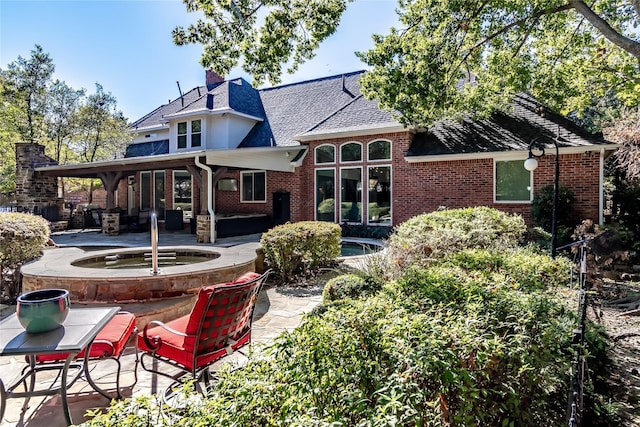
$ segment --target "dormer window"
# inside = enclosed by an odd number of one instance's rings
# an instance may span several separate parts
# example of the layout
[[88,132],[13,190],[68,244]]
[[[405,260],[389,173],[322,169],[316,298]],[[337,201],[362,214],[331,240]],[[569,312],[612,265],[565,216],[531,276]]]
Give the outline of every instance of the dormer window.
[[189,122],[177,122],[177,148],[182,149],[202,146],[202,128],[201,119],[193,120]]

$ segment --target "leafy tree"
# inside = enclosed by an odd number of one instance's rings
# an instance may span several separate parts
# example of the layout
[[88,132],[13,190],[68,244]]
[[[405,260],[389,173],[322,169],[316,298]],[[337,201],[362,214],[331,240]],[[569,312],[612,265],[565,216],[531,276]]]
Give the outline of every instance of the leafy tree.
[[[635,27],[640,14],[640,0],[625,3],[612,0],[594,0],[588,3],[577,0],[399,0],[397,11],[403,28],[392,28],[387,36],[374,35],[375,48],[358,56],[373,69],[362,79],[363,93],[370,99],[379,98],[381,107],[399,112],[404,123],[429,126],[437,120],[471,112],[483,117],[498,108],[506,108],[513,94],[525,90],[555,109],[566,112],[581,109],[613,89],[626,105],[636,105],[640,98],[640,45]],[[189,11],[203,11],[205,18],[187,29],[178,28],[173,32],[176,44],[199,43],[205,47],[200,63],[225,74],[243,58],[243,68],[259,82],[267,78],[274,83],[278,82],[284,64],[291,63],[292,71],[303,61],[310,58],[320,42],[334,32],[346,7],[346,1],[317,2],[273,0],[185,0]],[[262,25],[258,25],[258,10],[267,8]]]
[[[122,157],[126,146],[131,141],[127,120],[117,108],[116,98],[109,92],[105,92],[101,84],[96,83],[96,93],[89,95],[78,111],[74,119],[77,127],[77,132],[72,136],[71,149],[85,162],[91,162],[99,160],[107,160]],[[91,179],[89,191],[89,202],[91,202],[94,183]]]
[[[7,100],[4,96],[0,96],[0,157],[2,160],[0,167],[0,194],[9,194],[15,192],[15,143],[20,141],[20,135],[13,124],[17,114],[17,107]],[[6,82],[4,74],[0,72],[0,94],[4,94]]]
[[3,72],[5,81],[3,92],[3,97],[12,105],[13,123],[23,142],[29,142],[34,143],[43,141],[46,135],[45,119],[47,112],[47,101],[48,91],[55,67],[48,53],[44,52],[41,46],[37,45],[31,52],[31,56],[28,60],[18,56],[17,60],[9,64],[7,70]]
[[85,102],[81,105],[75,118],[77,125],[77,131],[73,138],[73,148],[83,161],[88,162],[111,159],[122,156],[129,139],[127,120],[117,108],[116,98],[109,92],[105,92],[102,85],[96,82],[96,93],[88,96]]
[[640,110],[635,109],[622,111],[621,117],[612,121],[603,129],[606,137],[612,141],[621,144],[615,155],[617,166],[624,171],[626,179],[640,183]]
[[[189,12],[202,11],[206,19],[201,19],[186,29],[179,27],[173,31],[174,42],[178,45],[197,43],[205,46],[200,62],[206,68],[212,67],[216,72],[227,74],[243,57],[243,67],[259,83],[267,79],[273,83],[279,82],[284,64],[288,65],[287,72],[293,73],[300,64],[313,57],[320,43],[335,31],[349,0],[192,0],[183,0]],[[260,27],[257,19],[264,17]],[[266,14],[260,14],[262,9],[267,9]]]
[[68,86],[64,81],[57,80],[51,85],[50,92],[50,99],[48,107],[49,113],[47,117],[47,128],[49,136],[54,144],[54,154],[52,157],[59,163],[64,163],[70,155],[68,148],[68,143],[76,129],[76,116],[86,92],[84,89],[76,90]]

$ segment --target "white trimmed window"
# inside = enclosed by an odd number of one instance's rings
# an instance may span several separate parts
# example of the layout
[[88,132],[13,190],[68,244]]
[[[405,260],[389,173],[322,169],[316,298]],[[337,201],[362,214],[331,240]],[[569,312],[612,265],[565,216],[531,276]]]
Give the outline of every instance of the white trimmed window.
[[362,223],[362,167],[352,167],[348,168],[341,168],[340,173],[341,187],[340,221],[350,223]]
[[524,160],[494,160],[494,198],[496,203],[529,203],[532,199],[532,173],[524,168]]
[[326,144],[316,147],[315,152],[315,164],[330,164],[335,163],[335,146]]
[[335,222],[335,203],[336,199],[335,188],[335,168],[329,169],[315,169],[315,181],[316,195],[315,204],[316,208],[315,213],[315,220],[322,221]]
[[386,140],[375,140],[368,144],[368,161],[374,161],[391,160],[391,142]]
[[177,122],[177,149],[184,149],[196,147],[201,147],[202,143],[202,123],[200,119],[185,122]]
[[192,217],[192,179],[191,174],[187,171],[181,171],[175,170],[173,173],[173,185],[174,189],[173,194],[173,208],[176,209],[182,210],[183,214],[183,218],[188,219]]
[[241,171],[241,202],[246,203],[266,203],[266,171]]
[[349,142],[341,145],[340,148],[340,156],[341,162],[345,163],[350,162],[362,162],[362,144],[358,142]]

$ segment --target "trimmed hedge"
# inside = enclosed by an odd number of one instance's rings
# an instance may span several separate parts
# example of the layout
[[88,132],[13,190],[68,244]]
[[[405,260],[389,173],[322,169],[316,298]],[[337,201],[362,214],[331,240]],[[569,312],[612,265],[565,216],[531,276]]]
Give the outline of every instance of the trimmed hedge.
[[39,257],[49,239],[50,233],[49,224],[43,217],[29,214],[17,213],[0,213],[0,270],[2,277],[2,285],[5,299],[9,302],[14,302],[21,290],[21,280],[19,269],[25,263]]
[[292,280],[296,275],[309,273],[316,270],[320,267],[330,265],[340,254],[341,229],[338,224],[316,221],[302,221],[302,222],[283,224],[270,229],[261,236],[261,243],[265,258],[265,263],[272,268],[275,278],[285,282]]

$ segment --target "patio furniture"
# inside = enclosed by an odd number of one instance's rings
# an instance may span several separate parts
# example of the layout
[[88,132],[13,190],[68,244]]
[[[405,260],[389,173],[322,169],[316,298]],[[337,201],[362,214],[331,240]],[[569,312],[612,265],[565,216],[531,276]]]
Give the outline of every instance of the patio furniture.
[[[97,335],[121,308],[117,307],[91,308],[80,308],[72,307],[63,325],[51,331],[33,334],[27,333],[21,325],[16,315],[14,314],[0,321],[0,356],[27,356],[30,364],[22,371],[22,375],[12,384],[5,388],[4,384],[0,379],[0,421],[3,417],[6,407],[6,400],[10,398],[26,398],[24,408],[31,397],[61,394],[62,408],[68,425],[73,425],[67,399],[67,390],[81,375],[86,370],[85,366],[88,362],[88,353],[81,359],[76,359],[76,355],[91,344]],[[58,371],[58,375],[54,383],[42,389],[36,389],[36,379],[38,372],[50,370]],[[63,363],[55,363],[40,365],[35,361],[38,354],[62,353],[68,355]],[[24,385],[26,391],[22,392],[15,391],[20,385]],[[96,386],[90,381],[91,387]]]
[[[96,361],[106,359],[110,359],[116,362],[117,366],[116,379],[116,399],[123,399],[120,390],[120,377],[121,367],[120,358],[124,351],[131,336],[137,332],[135,316],[130,312],[120,311],[99,332],[91,344],[87,360]],[[41,367],[47,364],[64,362],[69,355],[68,353],[52,353],[48,354],[39,354],[35,356],[36,361]],[[88,363],[84,363],[84,370],[86,379],[96,391],[106,398],[112,400],[111,396],[95,384],[90,374]],[[134,339],[135,349],[135,354],[134,379],[137,383],[137,370],[138,356],[137,343]],[[76,359],[84,359],[86,354],[86,348],[75,356]]]
[[129,216],[128,230],[136,232],[148,231],[150,227],[150,213],[148,209],[141,209],[133,207]]
[[[203,379],[206,387],[210,384],[210,366],[215,362],[235,352],[250,343],[253,312],[261,288],[270,273],[270,270],[263,274],[247,273],[235,281],[207,286],[200,289],[191,313],[165,324],[158,321],[151,321],[138,336],[138,346],[142,352],[141,365],[146,371],[165,376],[174,380],[165,391],[165,398],[175,384],[180,384],[185,380],[194,379],[197,391],[203,392],[198,383]],[[163,362],[179,369],[178,374],[172,375],[145,364],[145,357]]]

